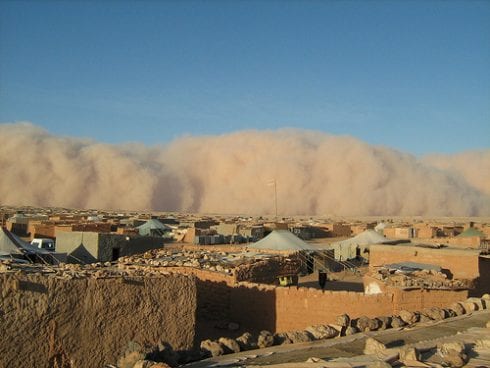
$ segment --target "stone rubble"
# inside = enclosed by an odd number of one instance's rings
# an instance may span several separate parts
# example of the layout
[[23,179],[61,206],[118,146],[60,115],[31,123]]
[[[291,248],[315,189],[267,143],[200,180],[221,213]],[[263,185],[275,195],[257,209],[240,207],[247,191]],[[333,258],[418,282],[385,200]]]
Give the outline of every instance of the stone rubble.
[[[359,332],[381,330],[392,328],[398,328],[413,327],[416,323],[425,322],[435,322],[462,314],[471,313],[470,308],[466,309],[462,306],[469,303],[477,308],[487,309],[490,302],[490,296],[486,294],[481,298],[470,298],[459,303],[454,303],[448,308],[431,307],[418,312],[412,312],[404,310],[400,311],[398,315],[371,318],[364,316],[352,320],[347,314],[336,317],[336,325],[320,325],[310,326],[301,331],[291,331],[272,334],[268,331],[261,331],[256,338],[251,334],[247,332],[235,339],[221,338],[217,341],[205,340],[200,344],[205,356],[214,356],[234,352],[287,344],[302,343],[317,340],[331,339],[340,336],[348,336]],[[456,367],[467,358],[463,350],[446,345],[441,346],[438,351],[441,356],[448,365]],[[421,354],[416,348],[405,348],[400,351],[400,361],[410,366],[409,362],[420,361]],[[365,353],[369,354],[382,355],[386,348],[382,343],[372,338],[368,338],[366,342]],[[490,346],[490,339],[480,341],[481,346]]]
[[218,342],[207,339],[207,340],[202,341],[200,344],[200,348],[203,353],[204,353],[204,357],[208,357],[209,356],[213,357],[223,355],[225,351],[223,347],[223,345]]
[[372,354],[381,356],[386,350],[386,346],[384,344],[377,340],[371,337],[368,337],[365,342],[365,346],[363,350],[364,354]]
[[236,340],[230,338],[222,337],[217,341],[225,348],[225,353],[236,353],[240,352],[240,346]]
[[258,348],[264,348],[268,347],[273,346],[274,342],[274,337],[269,331],[265,330],[264,330],[260,332],[260,333],[257,340],[257,344]]
[[437,345],[437,352],[441,357],[445,365],[447,366],[456,368],[464,366],[468,360],[468,357],[465,351],[465,347],[463,343],[459,342],[445,342]]
[[383,281],[386,285],[403,288],[413,288],[436,289],[450,289],[454,290],[471,288],[473,285],[470,280],[458,279],[448,279],[446,274],[433,270],[426,270],[406,271],[400,272],[383,267],[376,270],[371,276],[376,279]]
[[[56,265],[42,264],[23,264],[9,259],[0,261],[0,273],[9,272],[20,272],[37,273],[62,279],[103,278],[141,276],[153,277],[174,272],[183,273],[179,270],[173,268],[180,267],[216,272],[229,276],[234,276],[237,281],[247,281],[262,270],[272,266],[277,273],[286,272],[289,268],[293,274],[301,267],[299,261],[293,257],[286,257],[279,255],[272,255],[256,258],[253,253],[243,253],[237,254],[205,250],[180,251],[161,249],[148,251],[144,254],[120,257],[116,262],[97,262],[90,264],[82,264],[60,263]],[[278,279],[274,273],[268,280],[260,280],[260,282],[270,283]]]
[[[277,345],[306,342],[350,335],[360,332],[412,326],[418,322],[439,321],[443,319],[486,309],[490,306],[490,294],[485,294],[480,298],[471,298],[451,305],[447,308],[430,307],[418,312],[403,310],[396,315],[373,318],[362,316],[353,320],[346,314],[337,317],[335,325],[322,325],[310,326],[302,331],[292,331],[273,334],[268,331],[263,331],[255,338],[251,333],[245,333],[235,339],[222,337],[216,341],[206,340],[201,342],[200,347],[203,357],[215,356]],[[122,282],[134,276],[156,277],[170,272],[165,268],[180,267],[199,268],[231,275],[237,272],[237,268],[244,264],[243,258],[238,257],[239,263],[220,264],[223,256],[230,256],[227,252],[214,253],[209,251],[189,252],[177,252],[161,250],[155,250],[139,256],[123,257],[117,262],[99,262],[87,265],[73,264],[46,265],[38,264],[23,265],[7,260],[0,261],[0,272],[27,272],[46,275],[52,277],[72,279],[87,278],[120,278]],[[146,359],[146,355],[136,349],[126,353],[118,363],[118,368],[165,368],[165,364]],[[468,359],[463,346],[442,345],[437,347],[437,352],[448,366],[458,367],[464,365]],[[411,361],[418,357],[418,352],[407,351],[401,354],[400,360]],[[380,352],[383,348],[370,339],[366,351]],[[240,330],[240,324],[229,322],[222,327],[230,331]],[[404,282],[404,275],[395,275],[397,282]],[[437,283],[430,287],[448,287],[448,285]]]

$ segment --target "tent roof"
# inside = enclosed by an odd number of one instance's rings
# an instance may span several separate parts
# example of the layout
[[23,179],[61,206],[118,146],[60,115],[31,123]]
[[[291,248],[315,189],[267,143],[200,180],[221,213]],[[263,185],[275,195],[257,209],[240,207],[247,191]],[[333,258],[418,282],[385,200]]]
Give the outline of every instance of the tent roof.
[[6,255],[13,254],[22,254],[26,252],[32,253],[47,254],[51,254],[49,250],[40,249],[21,239],[17,236],[6,229],[2,227],[0,231],[0,254]]
[[471,237],[476,236],[481,237],[485,237],[485,234],[479,230],[472,227],[470,227],[458,235],[456,236],[461,238],[466,237]]
[[377,232],[371,229],[369,229],[351,238],[331,244],[334,245],[364,245],[386,243],[393,241],[386,238],[381,235]]
[[259,241],[252,244],[248,247],[250,248],[268,250],[290,250],[294,251],[299,250],[307,250],[316,249],[316,247],[305,242],[289,231],[287,230],[274,230],[268,235]]
[[12,233],[9,232],[9,231],[2,227],[0,230],[0,255],[20,254],[24,254],[23,253],[20,248],[16,243],[16,239],[14,238]]
[[138,229],[142,230],[147,229],[151,229],[172,230],[172,228],[160,222],[159,220],[155,219],[150,219],[143,224],[137,227]]

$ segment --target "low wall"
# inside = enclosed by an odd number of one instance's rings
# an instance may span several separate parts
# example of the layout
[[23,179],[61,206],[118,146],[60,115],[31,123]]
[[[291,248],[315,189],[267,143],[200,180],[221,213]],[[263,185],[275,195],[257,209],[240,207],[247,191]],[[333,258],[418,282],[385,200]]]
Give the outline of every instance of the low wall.
[[277,299],[277,287],[270,285],[246,283],[241,283],[230,290],[230,317],[232,321],[237,322],[246,330],[252,332],[258,332],[265,329],[274,332],[277,330],[277,314],[278,314],[276,301]]
[[107,364],[116,364],[127,348],[130,341],[154,346],[161,342],[167,342],[176,350],[186,350],[192,348],[195,334],[196,286],[195,278],[183,275],[165,275],[154,277],[124,279],[120,277],[106,278],[61,279],[53,276],[25,274],[17,275],[7,273],[0,276],[0,347],[0,367],[101,367]]
[[386,245],[372,245],[370,248],[370,267],[377,267],[382,265],[408,261],[436,265],[451,272],[453,277],[457,279],[467,279],[472,280],[479,277],[479,251],[475,250],[445,249],[435,249],[411,246],[399,245],[392,246]]
[[466,299],[468,295],[467,290],[426,290],[416,289],[410,290],[388,287],[382,293],[369,295],[359,292],[322,290],[313,288],[295,287],[278,287],[271,285],[242,282],[237,282],[234,276],[217,272],[187,267],[165,267],[164,271],[195,275],[197,279],[197,317],[201,320],[228,321],[238,322],[245,331],[257,332],[264,329],[274,332],[280,332],[303,329],[311,325],[335,322],[337,316],[346,313],[353,318],[364,316],[372,317],[396,314],[402,309],[418,311],[431,306],[446,307],[454,302]]
[[289,288],[276,288],[276,319],[275,328],[276,332],[283,332],[293,330],[300,330],[312,325],[318,324],[335,323],[336,317],[345,313],[352,318],[363,316],[373,317],[392,314],[393,296],[391,293],[384,294],[368,295],[359,292],[339,291],[323,291],[318,289],[289,287]]
[[471,291],[471,296],[480,296],[486,293],[490,293],[490,255],[481,255],[479,258],[479,270],[480,276],[477,283],[477,288]]
[[300,330],[315,324],[335,323],[336,317],[345,313],[354,318],[365,316],[372,317],[393,315],[404,309],[412,311],[418,311],[431,306],[446,307],[457,301],[465,300],[469,293],[465,290],[404,290],[397,288],[387,288],[384,293],[370,295],[359,292],[322,290],[313,288],[295,287],[278,287],[271,285],[249,283],[247,282],[234,283],[232,277],[201,271],[196,275],[201,278],[197,281],[198,291],[198,318],[238,322],[244,330],[255,332],[266,329],[272,332],[282,332],[294,330]]
[[401,310],[418,311],[428,307],[439,307],[441,308],[450,306],[452,303],[465,300],[468,296],[468,290],[431,290],[421,289],[405,290],[394,288],[387,288],[387,292],[393,293],[393,314],[399,313]]

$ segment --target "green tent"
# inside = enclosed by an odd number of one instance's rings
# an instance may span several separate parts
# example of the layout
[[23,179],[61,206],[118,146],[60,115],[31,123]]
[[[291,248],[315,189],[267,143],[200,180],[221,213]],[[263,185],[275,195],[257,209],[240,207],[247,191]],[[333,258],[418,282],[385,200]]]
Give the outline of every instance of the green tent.
[[461,233],[457,236],[458,238],[473,237],[477,236],[481,238],[485,238],[485,234],[481,231],[472,227],[470,227]]
[[165,233],[171,232],[172,228],[166,225],[155,219],[151,219],[149,220],[143,224],[137,227],[138,230],[140,235],[145,236],[161,236],[165,235]]

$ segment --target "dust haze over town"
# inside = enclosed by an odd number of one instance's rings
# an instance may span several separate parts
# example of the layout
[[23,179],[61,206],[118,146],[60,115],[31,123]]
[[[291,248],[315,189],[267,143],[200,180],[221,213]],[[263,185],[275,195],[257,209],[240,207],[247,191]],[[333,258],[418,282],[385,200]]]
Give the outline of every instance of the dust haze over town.
[[[419,158],[391,147],[370,145],[350,136],[336,136],[310,130],[284,129],[265,131],[244,131],[221,135],[191,136],[180,138],[166,145],[147,146],[142,144],[112,145],[77,138],[56,136],[39,127],[29,123],[3,124],[0,128],[0,161],[3,174],[0,180],[0,196],[5,204],[88,208],[175,211],[232,214],[271,214],[274,210],[274,191],[268,184],[276,180],[280,215],[380,215],[479,216],[490,215],[490,150],[471,151],[450,155],[430,155]],[[22,153],[22,161],[17,160],[20,148]]]
[[490,367],[490,2],[486,1],[247,1],[210,1],[0,2],[0,367],[81,368],[205,368],[209,367],[290,368]]

